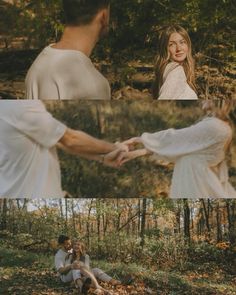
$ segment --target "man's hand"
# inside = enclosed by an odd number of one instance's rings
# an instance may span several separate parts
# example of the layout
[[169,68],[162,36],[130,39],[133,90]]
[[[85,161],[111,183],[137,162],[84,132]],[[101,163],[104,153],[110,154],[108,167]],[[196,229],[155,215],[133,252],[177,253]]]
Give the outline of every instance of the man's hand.
[[105,155],[104,157],[103,164],[109,167],[116,168],[120,167],[121,166],[121,162],[123,159],[123,157],[126,152],[125,153],[122,149],[118,149],[114,151]]
[[79,262],[78,261],[74,261],[71,266],[71,268],[75,270],[76,269],[80,269],[81,266]]
[[140,137],[135,137],[133,138],[132,138],[121,143],[121,145],[127,146],[128,147],[128,151],[126,152],[134,150],[136,145],[141,144],[142,142]]
[[122,142],[123,143],[119,142],[116,142],[115,145],[117,148],[118,149],[122,150],[124,152],[129,152],[129,148],[128,144],[126,144]]

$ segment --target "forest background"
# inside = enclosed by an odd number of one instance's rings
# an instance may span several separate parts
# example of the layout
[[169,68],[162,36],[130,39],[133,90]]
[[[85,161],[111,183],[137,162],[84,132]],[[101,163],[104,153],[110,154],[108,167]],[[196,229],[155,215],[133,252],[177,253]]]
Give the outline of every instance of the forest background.
[[31,201],[27,200],[0,200],[0,288],[1,294],[33,294],[37,295],[50,294],[58,295],[67,294],[76,294],[76,290],[71,286],[60,284],[53,265],[53,257],[58,248],[57,237],[61,234],[67,234],[73,239],[81,239],[86,245],[94,267],[100,267],[114,277],[126,282],[132,278],[132,283],[113,289],[114,294],[121,295],[135,294],[142,295],[152,294],[187,295],[236,295],[236,200],[155,200],[143,198],[141,199],[85,199],[81,200],[69,199]]
[[[199,98],[235,98],[235,35],[234,30],[236,9],[234,0],[178,0],[124,0],[116,1],[111,0],[111,26],[109,36],[98,44],[92,57],[97,66],[109,80],[112,87],[114,99],[131,98],[147,98],[153,79],[153,66],[156,54],[158,30],[164,25],[177,23],[183,26],[189,33],[192,40],[197,68],[196,72]],[[45,0],[0,0],[0,95],[4,98],[24,98],[24,79],[27,71],[38,54],[45,46],[58,40],[63,30],[63,14],[60,0],[49,1]],[[140,91],[119,91],[128,85]]]
[[[185,128],[201,120],[205,115],[201,108],[201,102],[185,101],[180,102],[170,101],[154,101],[152,102],[128,101],[95,102],[83,101],[45,101],[47,109],[58,119],[71,128],[78,130],[82,130],[98,138],[113,142],[119,141],[121,142],[130,138],[140,136],[145,132],[155,132],[171,128]],[[117,169],[104,167],[102,164],[92,161],[84,160],[79,157],[72,156],[60,151],[59,156],[61,167],[63,188],[67,195],[74,198],[81,197],[122,197],[120,198],[144,197],[167,198],[169,193],[170,183],[173,171],[173,164],[158,161],[153,157],[145,157],[134,160]],[[236,139],[234,135],[230,151],[227,156],[227,160],[229,168],[230,181],[236,188]],[[236,108],[231,113],[232,125],[234,131],[236,124]]]

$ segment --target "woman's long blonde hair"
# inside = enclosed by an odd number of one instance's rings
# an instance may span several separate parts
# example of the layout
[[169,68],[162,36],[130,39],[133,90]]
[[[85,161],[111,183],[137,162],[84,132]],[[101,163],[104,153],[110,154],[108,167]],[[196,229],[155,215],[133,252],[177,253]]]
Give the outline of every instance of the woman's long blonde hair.
[[[84,256],[85,256],[86,252],[86,247],[84,243],[78,240],[77,240],[73,242],[73,250],[72,259],[73,261],[77,259],[78,260],[82,259],[80,258]],[[79,257],[75,251],[76,246],[77,247],[80,247],[80,250]]]
[[[236,112],[236,101],[232,100],[224,100],[220,99],[222,100],[207,100],[207,104],[205,108],[205,113],[206,111],[207,115],[212,115],[228,123],[231,128],[232,132],[232,136],[233,136],[234,125],[230,117],[231,114]],[[233,138],[234,137],[230,137],[232,138],[226,144],[225,148],[225,152],[228,152],[230,149]]]
[[225,100],[221,99],[219,100],[207,100],[207,104],[208,104],[205,110],[208,114],[212,114],[216,117],[224,121],[231,123],[230,113],[236,110],[236,101],[234,100]]
[[158,40],[158,54],[156,58],[155,67],[155,80],[153,86],[153,95],[154,99],[158,99],[160,90],[163,83],[163,77],[165,69],[167,65],[170,61],[170,56],[168,48],[169,48],[169,42],[170,38],[173,33],[178,33],[184,38],[187,43],[188,47],[188,52],[187,57],[182,64],[187,78],[187,82],[192,89],[196,92],[195,81],[195,65],[194,60],[192,56],[192,46],[190,38],[186,30],[182,27],[178,25],[172,25],[170,26],[166,26],[160,29],[160,32]]

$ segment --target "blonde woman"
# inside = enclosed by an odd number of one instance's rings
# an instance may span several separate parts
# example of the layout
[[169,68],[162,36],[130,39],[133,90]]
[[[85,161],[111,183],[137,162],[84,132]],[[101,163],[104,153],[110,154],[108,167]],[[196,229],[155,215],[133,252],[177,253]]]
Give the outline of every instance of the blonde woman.
[[[90,279],[92,284],[95,289],[94,294],[99,295],[111,295],[113,294],[109,291],[100,286],[97,280],[97,278],[101,281],[106,282],[114,286],[118,285],[121,283],[120,282],[114,279],[113,279],[101,270],[97,268],[91,269],[90,266],[90,259],[89,255],[86,254],[86,250],[85,245],[81,242],[76,240],[73,244],[72,262],[75,269],[79,270],[82,276],[82,278],[87,279],[85,278]],[[81,279],[79,279],[75,281],[77,287],[81,287]],[[82,289],[82,294],[86,293],[86,291]]]
[[192,100],[196,100],[198,99],[195,86],[195,73],[194,60],[192,56],[192,47],[190,37],[185,29],[178,25],[171,25],[163,28],[160,32],[158,46],[158,53],[155,65],[155,81],[153,87],[153,98],[162,100],[166,99],[185,100],[185,99]]
[[233,134],[229,119],[229,113],[232,107],[236,107],[235,102],[224,102],[221,107],[215,106],[216,103],[212,101],[204,101],[202,106],[206,113],[206,116],[194,125],[179,130],[173,129],[164,130],[153,134],[145,133],[139,138],[134,138],[124,143],[130,146],[137,144],[142,144],[145,148],[132,151],[123,155],[123,163],[135,158],[151,154],[155,154],[158,158],[175,164],[169,196],[173,198],[236,198],[236,191],[229,182],[228,170],[225,158],[231,143]]

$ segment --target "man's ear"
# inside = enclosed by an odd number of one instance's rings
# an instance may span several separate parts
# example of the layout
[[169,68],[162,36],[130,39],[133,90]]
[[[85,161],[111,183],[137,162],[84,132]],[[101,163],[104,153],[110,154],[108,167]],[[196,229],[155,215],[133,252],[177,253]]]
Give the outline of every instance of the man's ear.
[[97,15],[97,19],[101,24],[103,27],[108,25],[109,23],[109,10],[108,8],[104,8],[100,10]]

